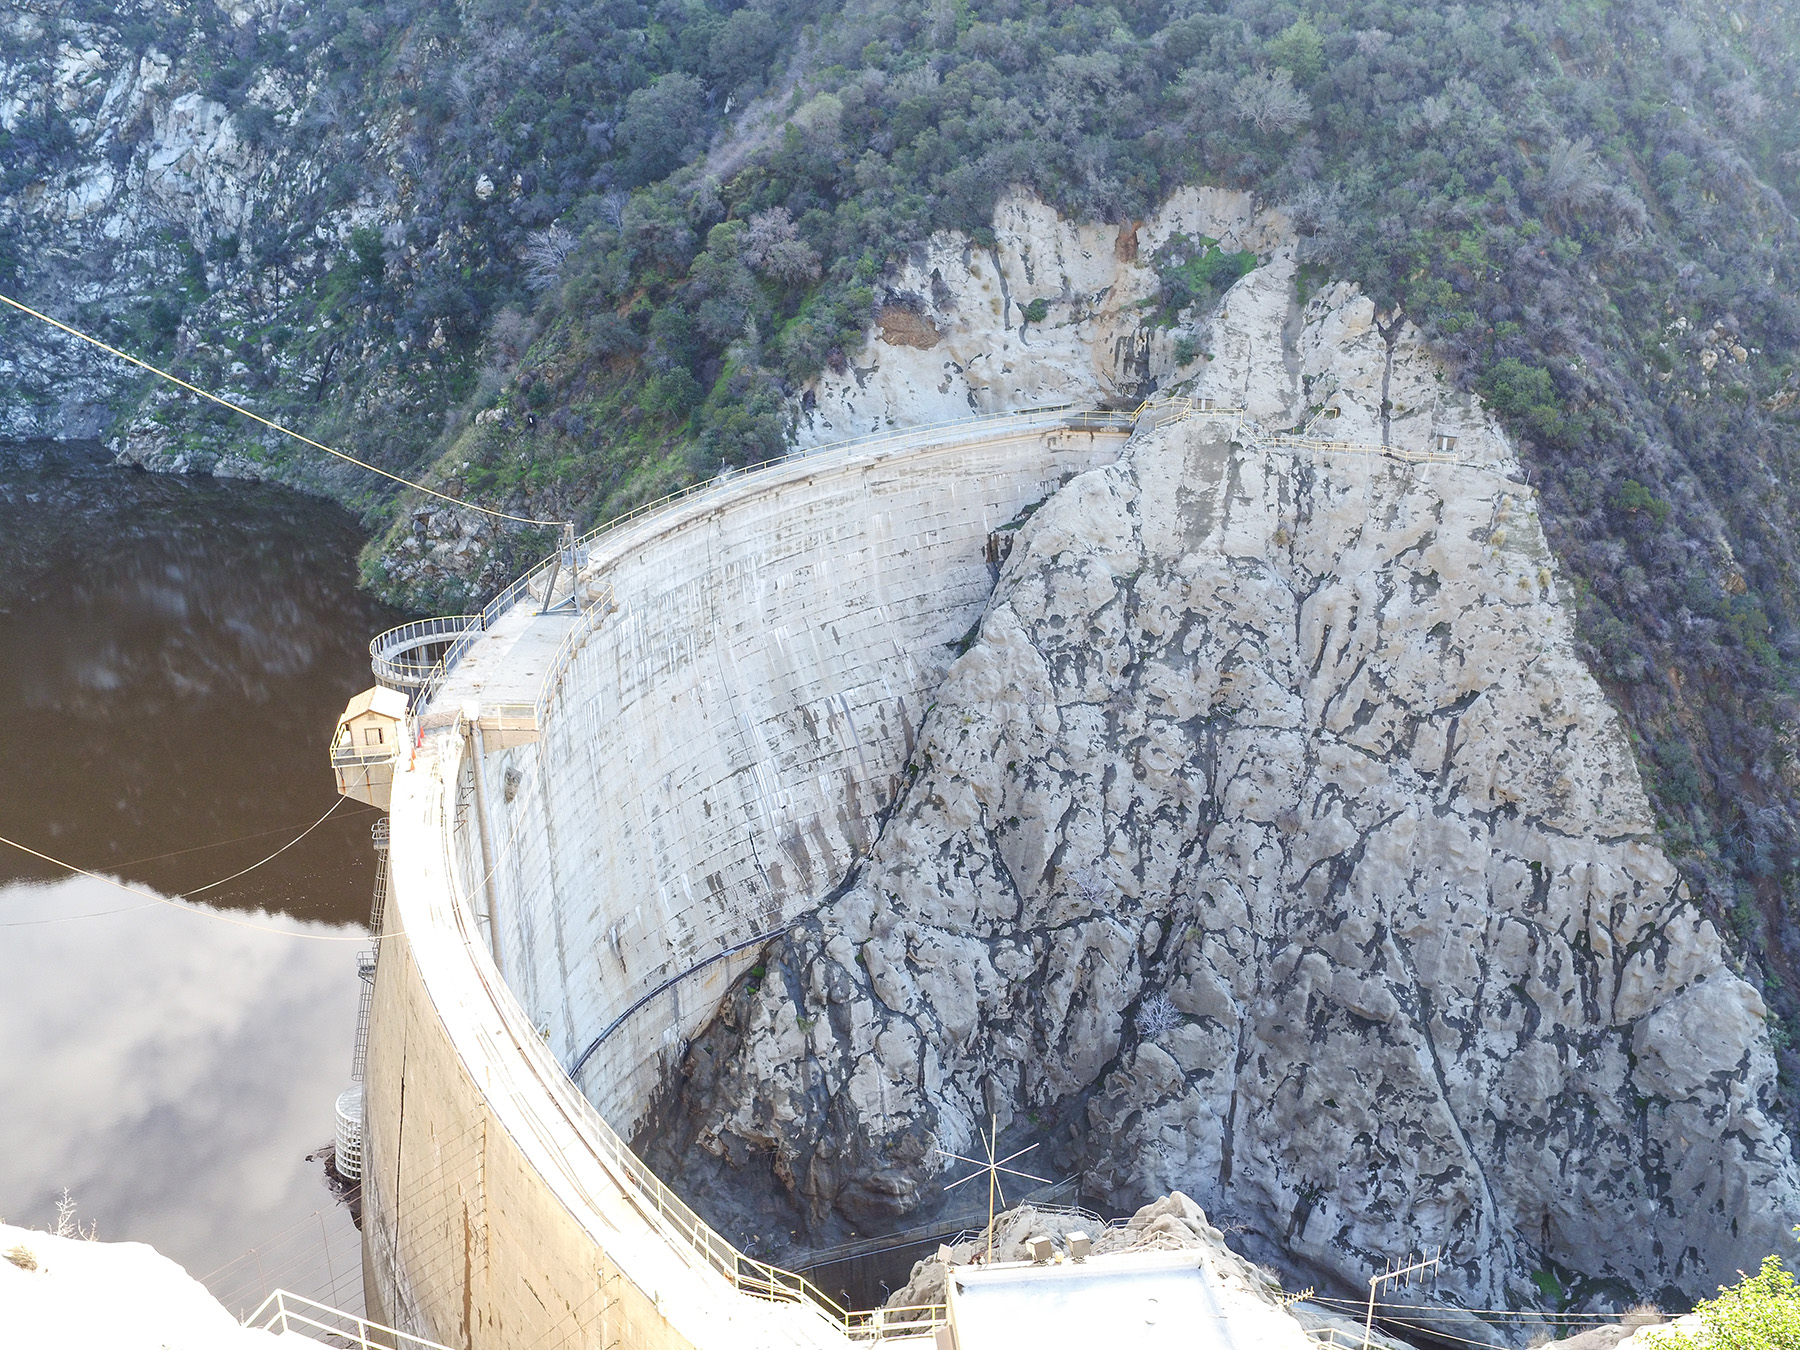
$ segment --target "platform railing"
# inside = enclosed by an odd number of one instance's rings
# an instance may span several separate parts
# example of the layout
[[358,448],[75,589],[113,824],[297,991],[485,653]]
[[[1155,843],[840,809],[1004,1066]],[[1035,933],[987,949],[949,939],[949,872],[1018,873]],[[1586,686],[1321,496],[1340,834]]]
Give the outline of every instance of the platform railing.
[[1467,467],[1478,467],[1475,463],[1457,455],[1438,451],[1412,450],[1397,446],[1316,438],[1288,434],[1272,433],[1257,436],[1260,443],[1281,448],[1306,449],[1330,453],[1385,457],[1408,463],[1446,464]]
[[454,1350],[441,1343],[407,1333],[285,1290],[277,1290],[243,1321],[244,1328],[280,1334],[296,1333],[328,1345],[359,1350]]
[[332,748],[330,759],[333,768],[360,767],[393,761],[400,752],[400,743],[396,742],[375,747]]
[[369,648],[372,670],[378,682],[390,688],[408,690],[421,684],[435,668],[436,662],[406,661],[402,655],[439,642],[453,640],[482,619],[480,615],[454,615],[414,620],[382,632],[370,641]]

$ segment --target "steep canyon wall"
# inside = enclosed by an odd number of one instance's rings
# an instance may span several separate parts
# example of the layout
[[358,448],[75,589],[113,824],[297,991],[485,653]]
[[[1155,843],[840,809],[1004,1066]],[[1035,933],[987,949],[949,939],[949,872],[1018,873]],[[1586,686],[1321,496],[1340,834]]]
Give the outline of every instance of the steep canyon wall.
[[[687,1056],[659,1161],[679,1168],[684,1148],[712,1155],[706,1185],[772,1172],[816,1223],[838,1213],[868,1232],[935,1208],[946,1178],[938,1148],[967,1152],[988,1116],[1116,1208],[1182,1188],[1296,1277],[1354,1286],[1395,1253],[1442,1244],[1455,1270],[1444,1288],[1472,1307],[1536,1304],[1545,1269],[1583,1296],[1691,1298],[1785,1245],[1800,1199],[1788,1141],[1766,1111],[1775,1078],[1764,1008],[1664,857],[1624,729],[1581,660],[1532,494],[1497,427],[1449,386],[1413,332],[1341,285],[1301,303],[1280,226],[1221,193],[1187,227],[1265,249],[1204,323],[1202,357],[1182,368],[1150,338],[1149,378],[1247,409],[1239,430],[1202,418],[1139,432],[1121,463],[1077,478],[1024,525],[970,650],[950,669],[907,761],[902,798],[840,896],[774,946],[759,977],[739,983]],[[877,331],[846,379],[815,390],[813,418],[830,428],[939,394],[947,406],[1009,396],[1006,372],[957,347],[963,315],[997,301],[1003,276],[1035,247],[1038,289],[1071,306],[1053,341],[1069,386],[1119,397],[1118,332],[1142,326],[1143,252],[1019,211],[1013,253],[986,258],[943,238],[890,300],[930,323]],[[1372,453],[1285,446],[1271,433],[1311,422]],[[1403,462],[1397,455],[1447,447],[1446,463]]]

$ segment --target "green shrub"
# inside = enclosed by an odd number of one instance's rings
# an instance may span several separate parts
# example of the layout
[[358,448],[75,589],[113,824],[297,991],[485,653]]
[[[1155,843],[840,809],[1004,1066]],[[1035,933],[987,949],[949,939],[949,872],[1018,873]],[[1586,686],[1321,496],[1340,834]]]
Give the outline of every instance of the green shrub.
[[1648,1339],[1657,1350],[1796,1350],[1800,1345],[1800,1287],[1775,1255],[1766,1256],[1759,1271],[1733,1285],[1721,1287],[1717,1298],[1701,1301],[1696,1308],[1702,1326],[1697,1336],[1676,1330],[1648,1332]]
[[1634,515],[1645,511],[1659,524],[1665,523],[1672,511],[1670,502],[1656,496],[1641,483],[1633,479],[1626,479],[1613,499],[1615,507],[1621,511]]
[[1250,251],[1225,252],[1218,241],[1204,236],[1193,238],[1177,232],[1158,250],[1153,261],[1158,276],[1160,289],[1157,318],[1164,326],[1172,326],[1181,312],[1195,305],[1210,303],[1258,265],[1256,255]]
[[1297,84],[1306,85],[1317,79],[1323,68],[1323,40],[1319,30],[1303,17],[1268,42],[1266,50],[1271,62],[1290,71]]
[[1498,361],[1485,372],[1480,381],[1480,389],[1490,408],[1503,416],[1520,420],[1542,441],[1551,445],[1570,445],[1578,439],[1584,429],[1577,420],[1567,417],[1553,378],[1547,369],[1511,356]]

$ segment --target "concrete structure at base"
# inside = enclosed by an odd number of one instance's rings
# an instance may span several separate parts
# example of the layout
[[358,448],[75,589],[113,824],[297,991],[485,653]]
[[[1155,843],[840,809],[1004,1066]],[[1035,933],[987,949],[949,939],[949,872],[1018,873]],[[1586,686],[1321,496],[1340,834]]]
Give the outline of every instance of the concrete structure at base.
[[623,1145],[674,1058],[767,939],[822,902],[879,832],[933,690],[982,614],[1010,527],[1073,475],[1115,459],[1131,425],[1119,416],[1052,412],[995,418],[812,452],[718,484],[573,545],[512,589],[452,646],[439,673],[415,695],[407,744],[392,768],[390,894],[369,1030],[364,1148],[365,1267],[371,1300],[396,1326],[459,1347],[833,1346],[873,1338],[933,1343],[933,1316],[841,1315],[788,1275],[745,1258],[700,1223]]

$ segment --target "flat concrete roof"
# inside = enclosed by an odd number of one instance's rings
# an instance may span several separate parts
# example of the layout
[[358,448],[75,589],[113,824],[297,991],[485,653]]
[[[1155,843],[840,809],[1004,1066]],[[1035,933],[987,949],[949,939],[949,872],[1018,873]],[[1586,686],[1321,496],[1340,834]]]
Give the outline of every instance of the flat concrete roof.
[[[1304,1334],[1292,1317],[1266,1305],[1251,1311],[1240,1298],[1222,1297],[1197,1250],[1123,1252],[1091,1257],[1082,1263],[957,1266],[950,1271],[949,1315],[958,1350],[1104,1350],[1127,1346],[1135,1350],[1258,1350],[1288,1343],[1305,1345]],[[1292,1337],[1283,1334],[1282,1322],[1292,1322]]]

